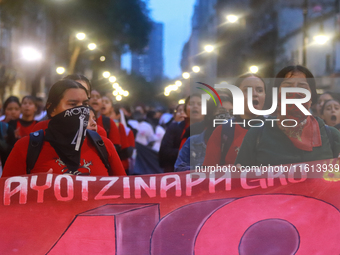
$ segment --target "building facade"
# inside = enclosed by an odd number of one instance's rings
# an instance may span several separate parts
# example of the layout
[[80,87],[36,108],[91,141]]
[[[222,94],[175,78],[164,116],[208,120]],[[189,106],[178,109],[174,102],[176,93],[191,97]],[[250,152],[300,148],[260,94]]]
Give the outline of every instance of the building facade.
[[154,22],[152,30],[149,36],[149,43],[142,54],[132,54],[131,63],[131,72],[135,73],[135,74],[143,76],[149,82],[157,80],[161,80],[163,77],[163,36],[164,24],[162,23]]

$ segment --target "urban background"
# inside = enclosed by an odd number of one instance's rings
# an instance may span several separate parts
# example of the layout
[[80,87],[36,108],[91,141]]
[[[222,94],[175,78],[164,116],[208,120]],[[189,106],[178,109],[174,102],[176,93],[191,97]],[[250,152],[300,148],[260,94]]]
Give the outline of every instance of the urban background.
[[[151,20],[147,1],[137,0],[103,0],[99,1],[87,0],[62,1],[44,0],[0,0],[0,100],[12,95],[21,97],[28,94],[45,97],[50,86],[57,80],[69,73],[82,73],[89,77],[97,89],[113,94],[117,101],[121,100],[168,103],[183,98],[190,93],[188,86],[198,81],[215,84],[249,71],[256,72],[264,77],[273,78],[277,71],[288,64],[300,64],[309,68],[318,79],[318,88],[320,93],[327,90],[340,92],[340,84],[337,79],[340,75],[340,31],[339,0],[196,0],[191,23],[191,36],[183,46],[180,63],[182,74],[170,79],[164,76],[164,24]],[[128,71],[122,68],[121,57],[128,52],[131,54],[131,67]]]

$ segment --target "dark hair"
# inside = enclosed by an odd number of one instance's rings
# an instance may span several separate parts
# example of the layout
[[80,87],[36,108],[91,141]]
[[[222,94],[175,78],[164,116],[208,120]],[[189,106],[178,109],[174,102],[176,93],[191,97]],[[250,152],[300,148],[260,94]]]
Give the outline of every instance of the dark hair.
[[120,115],[120,110],[121,106],[118,104],[113,104],[112,106],[114,111],[116,115]]
[[322,95],[328,94],[329,95],[334,99],[336,96],[336,94],[329,91],[327,91],[321,94],[318,94],[317,97],[318,101],[319,99]]
[[317,97],[316,84],[315,79],[313,75],[306,67],[299,65],[294,65],[290,66],[287,66],[283,68],[283,69],[279,71],[275,78],[275,81],[273,87],[275,87],[279,88],[284,78],[286,78],[287,74],[290,73],[295,74],[293,73],[300,72],[304,74],[305,74],[308,83],[311,91],[311,95],[312,105],[316,103],[317,103]]
[[5,111],[8,106],[8,104],[12,103],[13,102],[17,103],[19,106],[20,107],[21,105],[18,97],[14,96],[9,96],[11,97],[8,97],[4,103],[3,108],[3,113],[5,113]]
[[91,83],[87,77],[81,74],[70,74],[63,78],[63,79],[67,79],[77,81],[77,80],[84,81],[87,85],[89,89],[89,91],[87,93],[90,98],[90,94],[92,90],[92,86]]
[[177,112],[180,106],[185,105],[183,104],[178,104],[175,109],[175,112]]
[[48,117],[51,118],[51,114],[53,111],[58,105],[63,97],[66,90],[74,88],[79,89],[77,88],[83,89],[87,94],[87,91],[84,86],[83,86],[79,83],[73,80],[65,79],[63,79],[53,84],[49,92],[48,98],[46,104],[46,109]]
[[263,82],[265,91],[266,93],[266,89],[265,80],[264,82],[263,78],[256,74],[252,73],[246,73],[244,74],[239,76],[235,82],[235,86],[240,87],[243,81],[246,79],[250,77],[254,77],[258,78]]
[[185,101],[184,107],[184,111],[186,114],[186,109],[188,104],[189,104],[191,98],[193,97],[197,97],[201,98],[201,94],[197,93],[193,93],[193,94],[187,97]]
[[123,103],[121,106],[122,109],[123,107],[126,111],[127,112],[130,114],[132,113],[130,105],[126,103]]
[[37,101],[36,97],[29,95],[25,96],[24,96],[21,101],[21,103],[22,105],[25,99],[26,99],[30,100],[34,103],[37,108],[38,108]]
[[328,102],[334,101],[340,104],[340,101],[336,99],[332,98],[334,99],[327,100],[325,101],[321,109],[320,114],[322,115],[324,111],[325,107]]

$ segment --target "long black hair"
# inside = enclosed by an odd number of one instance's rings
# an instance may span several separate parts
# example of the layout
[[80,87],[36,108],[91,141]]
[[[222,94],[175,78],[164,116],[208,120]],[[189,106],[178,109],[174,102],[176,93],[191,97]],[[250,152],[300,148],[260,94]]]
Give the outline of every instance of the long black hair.
[[288,73],[294,74],[295,73],[300,72],[304,74],[306,76],[307,80],[309,86],[311,91],[311,95],[312,105],[316,103],[317,103],[317,95],[315,78],[314,77],[310,70],[303,66],[299,65],[293,65],[291,66],[287,66],[283,68],[283,69],[279,71],[275,78],[275,82],[273,87],[275,87],[279,88],[282,82],[286,77]]
[[46,109],[48,117],[51,118],[51,114],[53,111],[58,105],[63,97],[66,90],[74,88],[78,88],[83,89],[86,93],[87,95],[87,91],[85,87],[79,83],[73,80],[65,79],[63,79],[53,84],[49,92],[48,98],[46,104]]

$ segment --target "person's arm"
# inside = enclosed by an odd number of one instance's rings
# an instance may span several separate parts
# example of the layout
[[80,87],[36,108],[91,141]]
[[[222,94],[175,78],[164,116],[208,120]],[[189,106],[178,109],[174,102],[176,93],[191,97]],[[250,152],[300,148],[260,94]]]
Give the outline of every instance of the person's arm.
[[203,166],[212,166],[218,164],[220,164],[221,158],[221,138],[222,126],[220,125],[214,130],[207,143],[206,152],[203,164]]
[[9,177],[14,176],[25,175],[26,173],[26,164],[27,152],[29,141],[29,136],[28,136],[21,139],[15,144],[13,149],[8,157],[4,167],[2,177]]
[[121,161],[118,155],[116,150],[111,141],[104,137],[102,137],[103,140],[108,153],[108,161],[111,167],[114,176],[126,176],[126,172],[125,171]]
[[189,137],[184,144],[182,148],[179,152],[175,165],[175,172],[191,170],[190,161],[190,137]]

